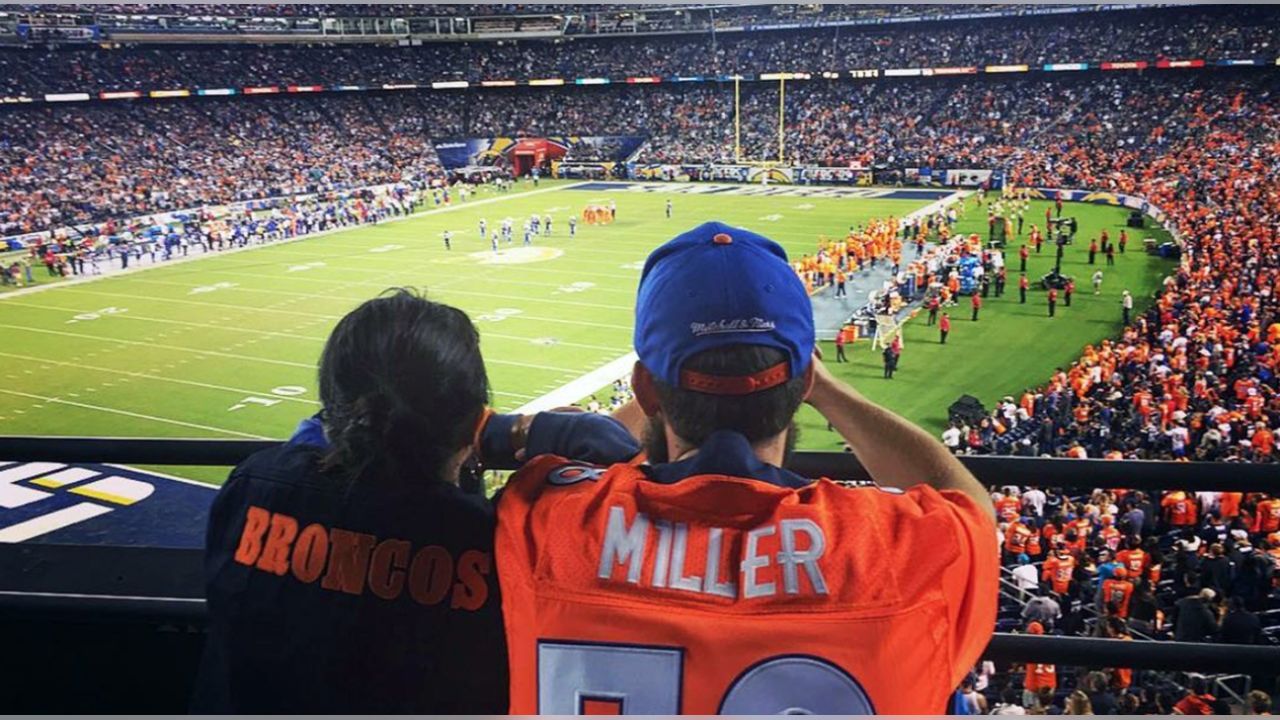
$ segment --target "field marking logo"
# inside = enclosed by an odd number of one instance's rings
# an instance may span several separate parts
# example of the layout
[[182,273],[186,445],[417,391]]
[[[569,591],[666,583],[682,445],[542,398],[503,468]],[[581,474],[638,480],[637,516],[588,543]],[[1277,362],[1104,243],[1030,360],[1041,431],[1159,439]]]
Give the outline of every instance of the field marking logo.
[[[127,507],[147,499],[156,490],[152,484],[135,479],[102,473],[91,469],[46,462],[33,462],[9,466],[0,462],[0,510],[21,511],[16,513],[0,512],[0,543],[18,543],[33,539],[109,513],[121,507]],[[50,511],[32,516],[29,511],[42,504],[50,506]],[[66,505],[67,500],[74,500],[74,504]],[[23,519],[11,521],[15,515]]]
[[563,250],[557,248],[541,247],[514,247],[493,252],[492,250],[470,253],[469,257],[482,264],[491,265],[508,265],[525,264],[553,260],[563,255]]
[[189,291],[188,295],[192,295],[205,294],[222,290],[232,289],[238,287],[238,283],[230,282],[218,282],[213,284],[204,286],[200,286],[193,288]]

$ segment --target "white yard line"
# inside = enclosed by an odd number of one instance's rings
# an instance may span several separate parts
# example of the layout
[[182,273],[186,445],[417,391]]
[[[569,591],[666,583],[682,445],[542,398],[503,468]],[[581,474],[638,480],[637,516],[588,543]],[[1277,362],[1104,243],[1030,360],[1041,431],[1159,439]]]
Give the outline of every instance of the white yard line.
[[[260,330],[243,327],[235,327],[213,323],[201,323],[144,316],[130,312],[116,314],[109,316],[113,319],[147,322],[213,330],[219,330],[250,333],[271,337],[277,337],[317,342],[323,342],[328,338],[285,332]],[[15,301],[8,304],[22,307],[75,314],[96,312],[88,309],[75,309]],[[335,320],[339,317],[333,316]]]
[[316,363],[301,363],[290,361],[248,356],[212,350],[206,350],[161,344],[152,342],[128,340],[38,328],[16,325],[0,324],[1,328],[82,339],[94,340],[112,344],[120,344],[169,350],[194,354],[228,358],[237,360],[287,366],[315,370]]
[[215,427],[133,412],[102,406],[77,402],[54,397],[49,397],[0,388],[0,393],[51,403],[66,405],[157,422],[252,439],[268,440],[272,438],[263,436]]
[[[116,375],[123,375],[143,379],[153,380],[241,394],[248,396],[260,394],[261,390],[252,390],[156,375],[145,373],[98,367],[97,369]],[[87,366],[82,363],[65,362],[49,359],[4,352],[0,352],[0,357],[5,357],[45,364],[79,368],[83,371]],[[311,405],[315,406],[320,405],[318,401],[298,397],[278,396],[273,396],[274,399]]]
[[146,265],[136,265],[128,269],[110,270],[100,275],[83,276],[69,280],[20,289],[0,294],[0,302],[12,297],[18,297],[57,288],[84,284],[108,278],[126,276],[157,268],[168,267],[213,257],[223,257],[233,254],[294,243],[333,234],[456,211],[463,209],[573,188],[583,183],[572,183],[558,186],[454,204],[447,207],[437,208],[405,216],[390,218],[375,224],[371,223],[328,230],[258,245],[253,245],[214,252],[208,252]]

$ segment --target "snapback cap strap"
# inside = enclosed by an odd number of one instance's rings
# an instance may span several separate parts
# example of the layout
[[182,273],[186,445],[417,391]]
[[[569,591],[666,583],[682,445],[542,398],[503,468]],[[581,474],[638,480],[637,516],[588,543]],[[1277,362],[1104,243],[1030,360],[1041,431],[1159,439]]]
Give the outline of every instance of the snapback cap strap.
[[790,379],[789,362],[783,362],[748,376],[717,376],[684,369],[680,373],[680,388],[713,395],[738,396],[751,394],[784,384]]

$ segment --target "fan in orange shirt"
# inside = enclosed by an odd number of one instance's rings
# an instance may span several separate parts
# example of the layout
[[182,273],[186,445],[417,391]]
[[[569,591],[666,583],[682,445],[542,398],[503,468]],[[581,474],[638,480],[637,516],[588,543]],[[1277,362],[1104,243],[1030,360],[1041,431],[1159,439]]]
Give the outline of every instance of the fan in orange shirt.
[[1141,540],[1136,536],[1124,539],[1125,549],[1120,550],[1116,555],[1116,560],[1127,570],[1127,576],[1135,581],[1141,580],[1144,576],[1150,562],[1150,556],[1140,546]]
[[1251,444],[1254,450],[1264,458],[1269,458],[1273,454],[1275,447],[1275,435],[1265,422],[1259,421],[1256,426],[1256,429],[1251,438]]
[[[1023,683],[1024,689],[1024,704],[1030,707],[1034,704],[1036,695],[1043,689],[1056,690],[1056,666],[1052,664],[1034,663],[1026,663]],[[1044,635],[1045,631],[1041,623],[1034,621],[1027,624],[1026,633],[1032,635]],[[1030,693],[1029,697],[1025,693]]]
[[1222,519],[1228,522],[1239,516],[1241,503],[1243,498],[1243,493],[1239,492],[1222,492],[1219,497],[1219,513]]
[[1059,549],[1055,554],[1045,560],[1042,566],[1042,581],[1050,582],[1053,592],[1062,595],[1066,595],[1070,588],[1076,564],[1075,558],[1065,549]]
[[1280,498],[1271,498],[1260,501],[1257,505],[1255,519],[1256,532],[1269,533],[1280,531]]
[[1198,511],[1195,500],[1183,491],[1174,491],[1165,496],[1161,502],[1161,506],[1165,521],[1172,527],[1191,527],[1197,524]]
[[1099,606],[1105,609],[1107,613],[1120,618],[1128,618],[1129,606],[1134,590],[1134,584],[1128,580],[1128,571],[1123,565],[1114,569],[1113,576],[1102,582],[1098,598]]
[[997,516],[1001,522],[1012,522],[1021,517],[1021,503],[1017,493],[1011,493],[1008,495],[1002,495],[994,500]]

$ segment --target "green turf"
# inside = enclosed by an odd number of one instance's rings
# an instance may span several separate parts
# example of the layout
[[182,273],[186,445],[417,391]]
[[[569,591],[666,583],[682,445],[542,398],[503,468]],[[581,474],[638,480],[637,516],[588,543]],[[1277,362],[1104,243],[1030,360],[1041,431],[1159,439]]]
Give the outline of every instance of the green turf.
[[[281,244],[0,300],[0,434],[279,438],[316,409],[315,363],[328,331],[347,310],[391,286],[413,286],[468,311],[478,323],[498,409],[513,409],[627,353],[639,264],[653,247],[703,220],[716,219],[758,230],[777,239],[793,254],[812,251],[820,234],[836,235],[869,218],[904,214],[925,204],[911,201],[675,196],[675,219],[664,218],[665,194],[559,190],[544,182],[540,192],[484,196],[456,209],[291,243]],[[932,430],[939,427],[946,405],[963,391],[986,399],[1043,380],[1054,365],[1069,361],[1083,345],[1117,330],[1119,290],[1127,284],[1137,297],[1148,294],[1169,265],[1131,252],[1108,277],[1105,296],[1095,300],[1082,289],[1075,308],[1066,309],[1049,325],[1040,295],[1024,309],[1009,299],[991,300],[978,327],[959,317],[948,347],[939,349],[921,322],[909,327],[900,375],[890,383],[879,379],[878,359],[861,344],[840,371],[865,392]],[[536,240],[536,247],[561,254],[528,264],[482,264],[490,249],[477,235],[478,218],[487,217],[491,228],[508,215],[519,222],[535,212],[555,217],[555,235]],[[578,238],[568,239],[566,219],[591,201],[617,200],[619,221],[608,227],[579,227]],[[1125,216],[1120,209],[1080,206],[1082,237],[1105,224],[1116,233]],[[835,439],[806,415],[805,447],[835,447]],[[186,468],[177,473],[218,482],[226,469]],[[1082,247],[1070,248],[1068,268],[1084,277]],[[445,251],[439,234],[454,230],[453,251]],[[1031,266],[1037,274],[1047,268],[1048,254]]]

